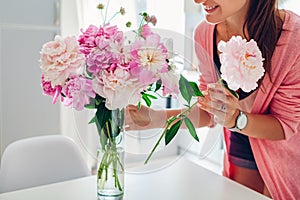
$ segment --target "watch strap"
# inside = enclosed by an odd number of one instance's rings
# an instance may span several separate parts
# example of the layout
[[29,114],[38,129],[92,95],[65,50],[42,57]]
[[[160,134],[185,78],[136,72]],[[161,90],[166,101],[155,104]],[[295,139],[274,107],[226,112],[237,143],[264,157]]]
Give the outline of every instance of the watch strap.
[[239,111],[239,115],[236,117],[235,121],[235,125],[231,128],[227,129],[234,132],[236,132],[240,131],[242,130],[237,127],[237,123],[238,119],[243,113],[241,110],[237,110]]
[[235,132],[242,131],[236,127],[232,127],[234,128],[232,128],[227,129],[233,132]]

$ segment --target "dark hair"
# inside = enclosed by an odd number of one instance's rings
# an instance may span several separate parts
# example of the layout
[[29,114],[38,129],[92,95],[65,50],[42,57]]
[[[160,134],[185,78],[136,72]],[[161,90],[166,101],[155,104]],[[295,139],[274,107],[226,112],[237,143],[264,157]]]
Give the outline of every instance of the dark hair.
[[265,60],[264,62],[264,66],[266,73],[270,73],[271,67],[271,59],[277,43],[281,33],[283,22],[279,15],[279,11],[277,8],[277,0],[250,0],[250,6],[244,26],[244,30],[247,29],[250,38],[256,41],[260,49]]

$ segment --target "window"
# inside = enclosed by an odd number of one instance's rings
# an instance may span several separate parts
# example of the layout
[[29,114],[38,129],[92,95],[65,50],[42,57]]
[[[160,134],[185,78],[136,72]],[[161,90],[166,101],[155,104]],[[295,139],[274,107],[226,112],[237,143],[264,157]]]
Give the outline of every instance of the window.
[[279,7],[281,8],[290,10],[298,14],[299,16],[300,12],[300,8],[299,1],[297,0],[279,0],[280,2],[280,3]]

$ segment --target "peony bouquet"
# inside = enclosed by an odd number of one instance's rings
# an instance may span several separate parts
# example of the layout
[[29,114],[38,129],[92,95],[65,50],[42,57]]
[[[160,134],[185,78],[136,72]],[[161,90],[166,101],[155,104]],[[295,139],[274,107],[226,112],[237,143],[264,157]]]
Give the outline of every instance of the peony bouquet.
[[[62,37],[57,35],[54,40],[46,43],[42,46],[40,59],[42,74],[42,87],[45,94],[53,98],[53,104],[59,100],[66,106],[70,106],[79,111],[85,109],[95,109],[95,115],[89,123],[94,123],[97,128],[100,139],[100,149],[104,152],[102,156],[98,170],[98,186],[104,189],[106,182],[109,182],[109,169],[112,168],[113,186],[119,191],[118,195],[122,195],[123,187],[121,177],[118,176],[118,171],[124,171],[118,146],[124,125],[124,109],[127,105],[131,104],[140,106],[143,100],[149,107],[151,104],[151,100],[158,98],[152,94],[161,90],[164,95],[177,95],[179,91],[178,86],[179,77],[169,57],[170,53],[159,34],[155,33],[149,25],[155,25],[157,20],[155,16],[151,16],[145,12],[140,14],[141,18],[140,26],[134,31],[135,37],[131,39],[115,25],[110,24],[107,20],[100,26],[91,25],[85,30],[82,29],[79,37],[73,36]],[[118,14],[125,15],[125,10],[121,7],[119,11],[114,15]],[[98,8],[102,11],[105,5],[99,4]],[[130,21],[125,26],[130,27]]]
[[[162,85],[164,94],[178,94],[178,87],[177,83],[179,79],[172,67],[170,67],[168,60],[168,50],[161,40],[160,36],[152,31],[146,20],[146,24],[141,25],[137,33],[137,37],[135,41],[126,41],[124,33],[114,26],[107,23],[102,26],[98,27],[91,25],[77,38],[74,36],[68,36],[64,38],[60,36],[56,36],[54,40],[43,45],[41,52],[42,86],[45,94],[53,97],[53,104],[59,99],[67,106],[71,106],[77,110],[82,110],[91,103],[95,103],[96,100],[105,104],[105,109],[111,110],[124,108],[129,104],[138,104],[142,98],[145,99],[153,98],[146,93],[153,89],[148,87],[157,83],[156,89]],[[149,14],[143,13],[145,20]]]

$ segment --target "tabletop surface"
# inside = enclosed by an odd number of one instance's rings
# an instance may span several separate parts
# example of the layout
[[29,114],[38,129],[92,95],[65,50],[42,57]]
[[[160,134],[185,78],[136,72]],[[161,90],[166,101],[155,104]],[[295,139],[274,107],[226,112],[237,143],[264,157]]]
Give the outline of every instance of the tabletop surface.
[[[258,193],[228,179],[196,164],[182,157],[177,157],[172,159],[162,160],[154,162],[148,165],[126,168],[125,181],[125,185],[124,200],[185,200],[193,200],[197,199],[212,200],[257,200],[270,199]],[[31,188],[17,191],[0,194],[0,200],[22,200],[26,199],[35,200],[65,200],[69,199],[76,200],[96,200],[96,176],[86,177],[58,183]]]

